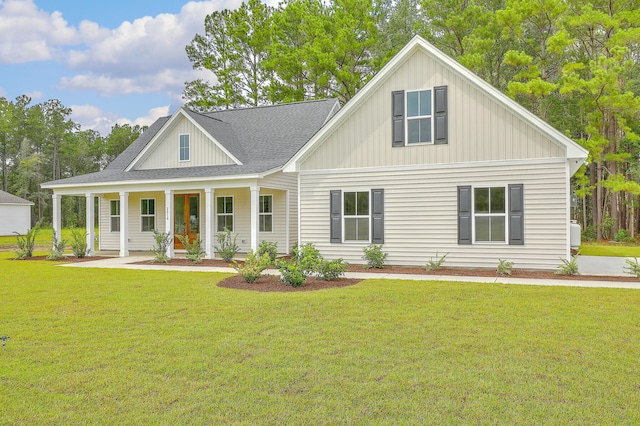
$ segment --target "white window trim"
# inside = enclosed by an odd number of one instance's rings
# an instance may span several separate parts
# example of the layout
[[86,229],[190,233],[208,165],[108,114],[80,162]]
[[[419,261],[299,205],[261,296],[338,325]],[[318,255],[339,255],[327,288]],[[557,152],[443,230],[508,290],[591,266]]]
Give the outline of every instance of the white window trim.
[[[432,87],[430,88],[426,88],[413,90],[409,90],[405,91],[404,111],[405,141],[405,146],[435,145],[434,137],[435,138],[433,112],[435,99],[434,96],[434,88]],[[409,93],[414,93],[424,91],[428,91],[426,90],[430,91],[431,99],[431,115],[421,115],[410,117],[408,115],[408,103]],[[423,118],[431,118],[431,126],[430,130],[431,134],[430,138],[430,142],[419,142],[409,143],[409,133],[408,124],[410,120],[422,119]]]
[[[153,232],[153,230],[148,231],[144,231],[143,228],[143,218],[148,217],[153,217],[154,219],[154,228],[157,228],[157,220],[156,216],[157,206],[157,202],[155,198],[141,198],[140,201],[140,232]],[[154,213],[152,214],[143,214],[142,211],[142,205],[144,201],[148,201],[149,200],[153,200],[154,209]]]
[[[218,217],[222,215],[223,216],[232,216],[233,229],[229,231],[235,232],[235,227],[236,223],[235,218],[235,200],[233,195],[216,195],[215,206],[215,222],[216,232],[224,232],[224,229],[218,229]],[[229,214],[230,213],[218,213],[217,210],[218,202],[219,198],[232,198],[232,206],[233,212]]]
[[[190,151],[191,153],[190,146],[190,135],[189,133],[185,133],[183,134],[179,134],[178,141],[178,156],[179,162],[190,162]],[[187,154],[188,154],[186,159],[182,159],[181,156],[182,152],[181,141],[182,136],[188,136],[187,140],[188,144],[187,149]]]
[[[508,210],[509,202],[508,185],[500,185],[488,184],[486,185],[471,186],[472,225],[472,244],[487,245],[497,245],[508,244]],[[480,188],[504,188],[505,194],[505,213],[475,213],[475,190]],[[503,216],[505,220],[505,228],[504,233],[505,237],[505,241],[476,241],[476,216],[481,217],[492,217]]]
[[271,207],[272,211],[268,213],[266,213],[260,212],[260,210],[262,207],[262,203],[259,201],[259,226],[260,228],[260,217],[263,216],[271,216],[271,231],[262,231],[259,229],[260,234],[261,233],[273,233],[274,231],[274,214],[273,210],[275,209],[274,202],[274,198],[273,194],[260,194],[259,196],[259,200],[260,200],[261,197],[271,197]]
[[115,231],[113,229],[113,218],[118,218],[118,223],[120,223],[121,212],[117,215],[112,215],[111,212],[111,206],[114,202],[118,204],[118,211],[120,211],[120,200],[118,199],[112,199],[110,200],[109,201],[109,219],[110,217],[109,224],[110,232],[113,233],[117,233],[121,232],[119,230]]
[[[370,244],[372,236],[371,233],[371,189],[348,189],[346,190],[342,190],[341,203],[340,209],[341,209],[341,222],[342,232],[342,243],[351,244]],[[353,219],[368,218],[368,240],[345,240],[345,234],[346,230],[345,221],[347,217],[344,213],[344,198],[346,193],[350,193],[353,192],[364,192],[368,193],[368,215],[349,215],[348,218]]]

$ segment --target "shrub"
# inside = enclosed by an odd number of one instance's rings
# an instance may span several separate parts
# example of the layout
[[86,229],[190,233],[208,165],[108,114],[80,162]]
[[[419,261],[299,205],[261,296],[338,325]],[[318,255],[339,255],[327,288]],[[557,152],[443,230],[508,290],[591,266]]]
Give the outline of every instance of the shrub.
[[261,256],[255,253],[251,250],[247,255],[244,264],[238,264],[234,259],[232,266],[243,278],[248,283],[254,283],[262,276],[262,272],[272,263],[267,253],[262,254]]
[[67,241],[62,239],[58,239],[54,229],[52,232],[52,247],[47,257],[48,260],[59,260],[63,258],[63,254],[66,246]]
[[201,243],[200,235],[198,234],[192,242],[187,235],[175,235],[183,245],[187,253],[186,258],[190,261],[196,264],[201,263],[205,255],[205,251]]
[[72,240],[70,245],[72,250],[73,255],[78,258],[84,258],[88,253],[88,248],[86,239],[87,233],[82,229],[72,229]]
[[270,242],[262,239],[258,247],[257,253],[258,257],[262,257],[263,254],[267,254],[270,260],[270,264],[274,264],[275,260],[277,257],[277,242]]
[[388,254],[382,251],[382,244],[378,245],[374,244],[371,244],[363,249],[364,254],[362,257],[366,262],[366,268],[383,268]]
[[238,251],[238,246],[236,243],[237,238],[237,234],[232,236],[230,229],[225,228],[223,232],[216,233],[216,238],[219,244],[214,247],[215,250],[225,262],[230,262],[234,258]]
[[639,263],[637,258],[632,259],[634,260],[628,259],[624,260],[628,266],[624,266],[624,271],[630,274],[635,276],[636,278],[640,278],[640,263]]
[[435,259],[432,256],[425,266],[426,271],[435,271],[441,267],[444,263],[447,255],[449,254],[447,253],[441,257],[438,257],[438,252],[436,252]]
[[577,256],[574,256],[569,260],[562,258],[560,258],[563,263],[559,266],[555,273],[561,275],[574,275],[578,274]]
[[153,262],[163,263],[167,263],[171,259],[167,254],[168,249],[173,242],[173,239],[169,233],[162,233],[155,230],[153,232],[154,241],[155,241],[153,249],[150,250],[154,255]]
[[622,242],[627,238],[629,237],[627,230],[623,229],[619,229],[615,234],[613,239],[614,239],[615,242]]
[[589,242],[596,240],[597,236],[597,229],[595,225],[590,225],[586,227],[585,227],[582,232],[582,240]]
[[313,243],[307,243],[300,247],[299,248],[297,255],[292,258],[292,260],[297,260],[301,265],[306,276],[313,274],[317,269],[319,264],[323,261],[323,257],[321,256],[319,251]]
[[17,259],[25,259],[33,256],[33,252],[35,245],[35,241],[36,237],[40,230],[41,221],[39,221],[28,231],[26,235],[21,234],[17,232],[13,232],[16,234],[18,248],[15,252]]
[[292,260],[288,262],[286,261],[280,261],[278,264],[278,268],[280,272],[281,276],[281,280],[285,285],[295,287],[299,287],[303,286],[307,276],[305,273],[305,269],[301,262],[292,258]]
[[499,262],[497,268],[497,270],[498,274],[503,275],[511,275],[512,273],[512,269],[514,262],[510,262],[505,260],[499,259],[498,258]]
[[316,272],[316,276],[320,279],[327,281],[336,280],[343,276],[347,269],[348,263],[344,262],[342,258],[330,261],[326,260],[322,260],[318,265]]
[[615,220],[609,216],[605,216],[601,225],[601,229],[602,237],[607,240],[611,238],[611,234],[612,230],[615,225]]

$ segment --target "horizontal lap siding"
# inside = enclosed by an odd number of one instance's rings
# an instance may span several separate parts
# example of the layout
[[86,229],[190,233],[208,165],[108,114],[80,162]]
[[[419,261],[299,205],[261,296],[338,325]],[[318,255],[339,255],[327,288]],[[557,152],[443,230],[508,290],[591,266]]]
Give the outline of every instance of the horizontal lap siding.
[[[432,256],[448,253],[446,267],[496,267],[499,258],[514,262],[515,268],[554,269],[560,262],[559,258],[566,256],[566,171],[563,162],[522,166],[490,166],[447,169],[350,173],[346,174],[335,172],[327,175],[303,174],[301,200],[302,218],[301,231],[302,243],[314,242],[326,258],[343,258],[351,263],[362,263],[362,249],[366,244],[353,243],[329,244],[329,191],[333,189],[362,189],[381,188],[385,189],[385,238],[384,251],[388,253],[388,264],[424,266]],[[525,245],[489,244],[457,245],[457,185],[496,186],[524,183]]]
[[[292,174],[285,174],[281,172],[277,172],[266,177],[257,183],[261,188],[261,195],[269,194],[273,194],[274,198],[273,233],[260,233],[259,237],[260,241],[264,240],[278,243],[277,244],[279,254],[287,254],[287,247],[291,247],[295,244],[297,237],[297,176]],[[285,190],[289,190],[289,244],[287,245],[286,236],[286,194]]]

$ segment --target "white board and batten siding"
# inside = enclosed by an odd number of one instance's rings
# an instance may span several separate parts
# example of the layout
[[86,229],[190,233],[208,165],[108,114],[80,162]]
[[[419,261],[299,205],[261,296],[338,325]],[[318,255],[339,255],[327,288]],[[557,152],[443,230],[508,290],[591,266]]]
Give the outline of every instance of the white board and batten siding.
[[[384,251],[388,253],[387,264],[424,266],[430,258],[448,253],[445,265],[452,267],[475,267],[496,268],[499,259],[513,261],[515,268],[538,269],[554,269],[566,255],[567,228],[566,223],[566,165],[562,162],[545,162],[526,166],[527,174],[523,173],[523,166],[514,165],[420,168],[401,170],[335,172],[325,174],[301,173],[301,233],[302,243],[313,242],[327,259],[344,258],[348,263],[363,264],[362,250],[369,242],[346,242],[338,244],[330,243],[329,197],[331,190],[357,190],[384,189]],[[524,185],[524,245],[509,245],[505,243],[478,243],[470,245],[459,245],[457,238],[457,185],[502,186],[520,183]]]
[[[485,92],[461,77],[453,70],[417,49],[410,57],[341,122],[303,159],[300,165],[300,170],[333,169],[430,164],[446,164],[464,162],[476,162],[565,157],[566,148],[551,140],[529,123]],[[392,127],[392,92],[396,90],[408,91],[432,88],[443,85],[447,86],[448,120],[448,144],[438,145],[418,145],[393,148],[391,143]]]
[[[206,135],[195,125],[184,117],[180,117],[173,126],[164,133],[162,139],[157,141],[136,165],[135,169],[139,170],[219,165],[235,164],[235,162]],[[179,139],[181,134],[188,134],[190,142],[190,157],[189,161],[179,161]]]

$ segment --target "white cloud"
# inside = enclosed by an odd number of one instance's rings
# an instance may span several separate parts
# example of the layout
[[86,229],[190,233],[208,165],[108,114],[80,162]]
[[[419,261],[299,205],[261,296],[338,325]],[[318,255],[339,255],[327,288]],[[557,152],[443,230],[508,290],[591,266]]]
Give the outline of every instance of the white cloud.
[[60,59],[62,52],[61,47],[79,43],[81,38],[80,33],[77,29],[68,26],[67,22],[63,19],[61,12],[48,13],[38,9],[32,0],[6,0],[0,4],[0,63],[6,63],[10,64]]
[[31,92],[28,92],[24,94],[32,99],[32,100],[37,101],[45,98],[45,94],[43,92],[39,91],[35,91]]
[[112,127],[116,124],[122,125],[127,124],[132,125],[149,126],[159,118],[170,115],[170,105],[154,108],[148,111],[146,115],[132,120],[121,117],[116,113],[106,112],[95,106],[89,105],[72,105],[71,121],[81,125],[81,130],[86,130],[90,129],[98,132],[103,136],[107,136],[110,132]]

